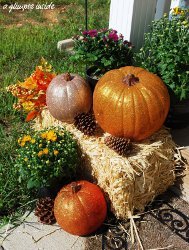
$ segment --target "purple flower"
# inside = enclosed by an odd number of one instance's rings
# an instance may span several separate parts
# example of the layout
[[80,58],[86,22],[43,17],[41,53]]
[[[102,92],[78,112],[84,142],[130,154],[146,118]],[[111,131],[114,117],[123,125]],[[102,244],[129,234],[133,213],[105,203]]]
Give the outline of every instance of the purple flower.
[[88,31],[86,31],[88,30],[84,31],[81,33],[85,36],[88,35]]
[[118,38],[119,38],[117,34],[117,31],[115,34],[114,30],[110,32],[108,36],[109,38],[110,39],[111,39],[116,42],[117,40],[118,42]]
[[92,37],[96,37],[97,35],[97,30],[89,30],[88,33],[89,36]]

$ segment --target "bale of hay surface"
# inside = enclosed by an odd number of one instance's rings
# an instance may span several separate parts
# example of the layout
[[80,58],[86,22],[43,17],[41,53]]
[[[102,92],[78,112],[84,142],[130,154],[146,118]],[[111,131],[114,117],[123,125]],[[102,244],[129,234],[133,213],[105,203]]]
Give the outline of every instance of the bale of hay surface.
[[143,211],[146,205],[154,199],[154,197],[164,192],[169,186],[173,185],[175,178],[175,168],[174,155],[176,146],[171,137],[169,131],[164,128],[157,132],[149,138],[140,142],[133,143],[133,150],[126,158],[119,155],[104,144],[104,139],[107,134],[105,134],[99,129],[95,135],[96,136],[86,136],[71,124],[64,123],[56,120],[51,116],[48,110],[43,110],[41,119],[36,119],[34,126],[35,130],[43,129],[52,126],[57,126],[64,127],[73,134],[78,141],[82,152],[82,158],[83,162],[82,171],[96,182],[103,189],[110,204],[111,209],[115,215],[119,218],[125,219],[136,210]]

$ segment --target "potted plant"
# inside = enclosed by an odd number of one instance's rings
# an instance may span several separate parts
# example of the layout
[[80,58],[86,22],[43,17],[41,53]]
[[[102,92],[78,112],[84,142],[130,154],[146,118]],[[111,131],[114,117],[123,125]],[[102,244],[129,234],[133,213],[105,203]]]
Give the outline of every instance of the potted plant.
[[153,21],[150,32],[145,34],[145,38],[144,45],[139,52],[135,54],[135,60],[137,65],[147,69],[150,71],[159,75],[167,86],[168,87],[171,99],[171,106],[169,114],[166,123],[167,126],[176,128],[185,126],[189,124],[189,58],[188,51],[189,37],[188,26],[189,28],[188,19],[188,11],[176,8],[172,10],[172,14],[170,18],[165,14],[162,18],[156,21]]
[[60,128],[51,128],[53,127],[47,129],[33,133],[22,135],[18,140],[19,147],[17,151],[16,166],[18,168],[20,176],[20,182],[25,182],[28,189],[38,190],[43,187],[47,187],[55,189],[52,191],[59,191],[55,190],[63,185],[62,180],[66,180],[69,181],[75,178],[78,165],[79,165],[79,153],[77,143],[70,133],[64,129]]
[[132,49],[133,47],[131,43],[123,39],[123,35],[117,33],[117,31],[112,29],[103,29],[99,30],[90,30],[81,32],[81,35],[74,36],[74,55],[72,56],[72,60],[79,62],[86,65],[87,67],[86,73],[88,82],[93,90],[96,83],[103,74],[109,70],[118,68],[127,65],[131,65],[132,61],[132,54],[133,56]]

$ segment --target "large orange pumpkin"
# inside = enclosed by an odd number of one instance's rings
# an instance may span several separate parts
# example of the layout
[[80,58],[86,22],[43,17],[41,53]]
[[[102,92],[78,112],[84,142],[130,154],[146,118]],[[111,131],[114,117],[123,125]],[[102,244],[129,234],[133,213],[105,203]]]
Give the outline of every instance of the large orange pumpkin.
[[97,230],[101,225],[105,219],[107,211],[107,207],[105,199],[102,192],[98,186],[87,181],[77,181],[67,185],[61,189],[57,196],[55,200],[54,207],[54,212],[57,222],[63,229],[69,233],[76,235],[81,235],[79,236],[87,235]]
[[73,122],[75,117],[76,116],[81,113],[86,113],[90,110],[92,103],[92,94],[89,86],[83,78],[76,74],[72,74],[67,73],[61,74],[56,76],[51,82],[47,89],[46,98],[47,106],[52,116],[61,121],[69,122]]
[[127,66],[119,69],[112,70],[106,73],[98,82],[95,89],[93,99],[93,107],[95,116],[97,121],[103,130],[115,136],[128,138],[139,141],[148,137],[160,129],[164,122],[168,113],[170,105],[170,99],[167,88],[158,76],[140,67]]

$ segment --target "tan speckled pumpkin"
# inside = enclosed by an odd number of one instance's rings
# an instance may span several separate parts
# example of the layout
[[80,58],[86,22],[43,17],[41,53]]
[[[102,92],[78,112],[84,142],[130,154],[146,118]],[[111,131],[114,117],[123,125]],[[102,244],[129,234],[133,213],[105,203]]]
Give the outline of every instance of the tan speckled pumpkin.
[[115,136],[129,138],[138,141],[147,138],[162,127],[168,113],[170,105],[170,98],[166,87],[161,79],[156,75],[142,68],[130,66],[126,66],[119,69],[112,70],[106,73],[98,82],[95,89],[93,99],[93,107],[96,120],[103,130]]
[[92,103],[92,94],[89,86],[83,78],[76,74],[72,74],[66,73],[58,75],[53,79],[48,87],[46,95],[46,100],[48,109],[52,116],[58,120],[66,122],[73,122],[75,117],[76,116],[81,113],[86,113],[90,110]]

